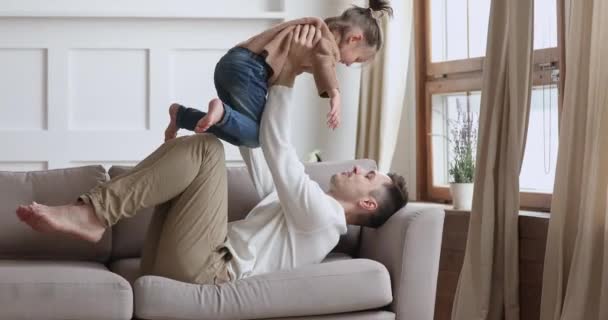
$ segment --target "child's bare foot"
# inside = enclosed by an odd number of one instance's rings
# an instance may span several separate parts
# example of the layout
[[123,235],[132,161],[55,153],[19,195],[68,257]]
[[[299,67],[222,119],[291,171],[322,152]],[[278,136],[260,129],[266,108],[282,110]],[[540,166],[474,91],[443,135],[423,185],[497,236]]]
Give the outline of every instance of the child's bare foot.
[[22,221],[38,232],[47,233],[59,233],[68,234],[90,242],[98,242],[101,238],[105,230],[105,228],[95,214],[92,206],[87,205],[46,206],[35,203],[27,206],[19,206],[16,211],[18,217]]
[[220,99],[214,98],[209,103],[208,112],[203,118],[199,120],[194,131],[198,133],[202,133],[208,130],[212,126],[219,122],[222,118],[224,114],[224,109],[222,101]]
[[176,116],[179,109],[179,104],[174,103],[169,107],[170,122],[165,131],[165,142],[167,141],[175,138],[179,129],[176,122]]

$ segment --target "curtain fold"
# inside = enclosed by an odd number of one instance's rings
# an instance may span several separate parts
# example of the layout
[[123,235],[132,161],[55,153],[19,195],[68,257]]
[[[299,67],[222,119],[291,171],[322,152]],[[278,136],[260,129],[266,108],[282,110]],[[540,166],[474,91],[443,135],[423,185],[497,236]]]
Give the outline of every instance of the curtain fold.
[[608,319],[608,194],[608,63],[605,58],[608,53],[608,3],[604,0],[565,0],[565,64],[568,70],[565,78],[560,128],[559,150],[543,275],[543,286],[541,304],[541,320],[576,319],[595,320]]
[[492,0],[486,53],[483,74],[480,121],[475,179],[475,188],[464,261],[458,284],[452,312],[452,320],[496,319],[519,320],[518,227],[519,197],[519,177],[525,148],[531,89],[531,72],[533,45],[533,1]]
[[[381,139],[382,133],[381,126],[383,111],[383,107],[386,103],[384,81],[384,76],[386,65],[386,43],[377,54],[375,59],[371,65],[365,67],[361,75],[361,87],[359,103],[359,112],[357,128],[356,158],[367,158],[372,159],[379,163],[381,155]],[[387,18],[381,19],[381,27],[386,35],[387,27]]]
[[[409,91],[407,85],[408,77],[413,71],[410,61],[413,44],[413,0],[407,0],[396,2],[391,2],[395,15],[390,21],[384,16],[380,21],[384,37],[384,45],[372,63],[364,67],[362,72],[358,123],[357,128],[356,158],[368,158],[376,160],[381,171],[388,171],[392,166],[393,157],[398,141],[398,137],[404,106],[413,107],[405,93]],[[405,152],[409,154],[415,159],[415,148],[407,149],[401,147],[399,152]]]

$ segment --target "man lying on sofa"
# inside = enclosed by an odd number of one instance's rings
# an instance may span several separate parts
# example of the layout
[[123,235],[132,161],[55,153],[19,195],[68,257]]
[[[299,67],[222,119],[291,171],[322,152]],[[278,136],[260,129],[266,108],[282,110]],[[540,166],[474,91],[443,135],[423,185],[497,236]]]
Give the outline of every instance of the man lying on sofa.
[[[375,171],[367,171],[359,167],[332,176],[330,190],[326,193],[306,174],[293,146],[289,143],[292,90],[295,77],[302,70],[293,70],[288,62],[274,86],[270,88],[260,131],[261,149],[240,149],[256,189],[262,201],[241,221],[227,223],[227,177],[222,143],[212,134],[200,134],[173,139],[157,149],[129,172],[93,189],[79,197],[78,203],[61,206],[47,206],[35,203],[17,208],[17,216],[36,231],[65,233],[92,242],[99,241],[105,230],[122,219],[130,217],[143,208],[158,206],[149,227],[142,255],[141,273],[166,277],[181,281],[202,284],[216,284],[259,274],[321,262],[338,242],[340,235],[346,233],[348,224],[377,227],[407,203],[407,192],[403,177],[392,174],[388,175]],[[293,45],[302,48],[311,45],[311,36],[303,40],[294,40]],[[306,50],[290,50],[295,55]]]

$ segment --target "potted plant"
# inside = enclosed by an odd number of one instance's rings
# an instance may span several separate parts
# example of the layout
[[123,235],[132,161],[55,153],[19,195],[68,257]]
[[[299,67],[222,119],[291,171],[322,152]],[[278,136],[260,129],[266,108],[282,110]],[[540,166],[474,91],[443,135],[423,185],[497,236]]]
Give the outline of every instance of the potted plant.
[[450,190],[454,209],[459,210],[470,210],[472,206],[473,191],[474,187],[475,159],[475,154],[477,142],[477,129],[476,122],[477,116],[470,108],[469,104],[464,111],[457,99],[457,121],[451,121],[452,128],[450,130],[452,138],[453,152],[449,166],[449,174],[451,179]]
[[318,162],[322,162],[321,155],[321,151],[317,149],[309,153],[307,162],[312,162],[310,163]]

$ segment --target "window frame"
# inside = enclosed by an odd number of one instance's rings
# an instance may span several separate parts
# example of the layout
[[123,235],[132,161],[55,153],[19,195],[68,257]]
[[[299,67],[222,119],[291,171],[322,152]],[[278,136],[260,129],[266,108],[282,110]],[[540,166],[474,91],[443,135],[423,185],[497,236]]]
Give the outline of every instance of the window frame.
[[[419,67],[416,72],[417,112],[418,135],[417,156],[419,167],[417,177],[418,199],[425,201],[440,202],[444,203],[452,201],[448,186],[437,186],[433,184],[433,169],[432,162],[433,158],[432,143],[432,94],[477,91],[481,91],[483,66],[486,57],[478,57],[466,59],[437,62],[431,62],[431,23],[430,0],[414,0],[414,24],[416,32],[416,62]],[[563,0],[555,0],[557,4],[558,47],[533,50],[532,77],[532,86],[557,84],[559,105],[558,114],[561,109],[561,95],[563,87],[563,68],[560,62],[563,58],[563,53],[561,49],[563,41],[563,17],[561,7]],[[552,197],[551,193],[526,192],[520,192],[520,206],[522,210],[550,211]],[[560,69],[560,81],[556,82],[550,78],[554,67]]]

